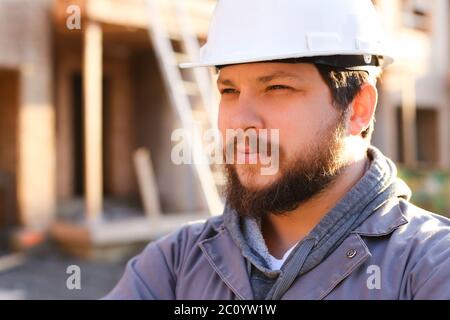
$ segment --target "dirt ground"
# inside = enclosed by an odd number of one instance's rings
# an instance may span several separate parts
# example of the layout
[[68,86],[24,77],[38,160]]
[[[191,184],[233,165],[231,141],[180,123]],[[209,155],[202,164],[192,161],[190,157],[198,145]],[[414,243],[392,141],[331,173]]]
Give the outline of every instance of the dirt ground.
[[[111,290],[120,278],[123,273],[126,263],[129,257],[124,258],[116,262],[106,262],[90,261],[83,259],[76,258],[65,253],[51,245],[46,245],[24,255],[14,259],[19,261],[17,265],[6,268],[0,270],[0,300],[9,299],[23,299],[27,300],[32,299],[48,300],[59,299],[97,299],[101,298]],[[67,280],[71,274],[66,273],[67,268],[72,265],[80,266],[80,289],[69,290],[67,287]],[[9,256],[5,254],[1,254],[0,259]]]

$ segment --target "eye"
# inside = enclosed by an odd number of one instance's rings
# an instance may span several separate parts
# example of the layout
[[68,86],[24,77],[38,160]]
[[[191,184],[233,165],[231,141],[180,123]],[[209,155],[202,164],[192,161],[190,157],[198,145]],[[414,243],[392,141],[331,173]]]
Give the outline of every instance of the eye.
[[268,86],[267,91],[278,90],[289,90],[293,88],[287,86],[281,85],[274,85],[269,87]]
[[228,89],[224,89],[219,92],[222,94],[234,94],[238,93],[238,91],[234,89],[230,88],[226,88]]

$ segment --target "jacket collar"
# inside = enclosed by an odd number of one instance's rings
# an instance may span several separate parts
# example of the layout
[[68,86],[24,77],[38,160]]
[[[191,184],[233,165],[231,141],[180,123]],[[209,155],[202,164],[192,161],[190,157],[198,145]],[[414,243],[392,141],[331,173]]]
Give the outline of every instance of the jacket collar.
[[372,237],[383,236],[387,235],[391,233],[401,226],[406,224],[409,222],[403,214],[399,205],[399,198],[394,198],[388,202],[379,209],[374,212],[371,216],[352,232],[353,233],[358,234],[362,236],[368,236]]
[[281,299],[284,300],[319,300],[323,299],[337,286],[346,278],[367,261],[372,256],[366,244],[358,234],[350,234],[341,245],[336,248],[330,255],[317,266],[307,273],[296,279],[292,286],[288,289]]
[[332,252],[320,265],[313,269],[303,276],[298,278],[291,288],[285,294],[282,299],[299,299],[318,300],[323,299],[337,286],[346,278],[366,262],[372,255],[363,238],[364,237],[375,237],[389,235],[401,226],[407,224],[408,222],[401,210],[397,199],[393,199],[375,212],[361,225],[352,232],[337,249]]
[[[306,274],[298,278],[283,296],[282,299],[302,300],[306,299],[315,300],[322,299],[328,295],[339,283],[347,277],[370,257],[371,253],[359,234],[354,233],[349,235],[339,247],[318,266],[310,271]],[[226,229],[222,229],[219,233],[214,236],[199,243],[201,249],[207,260],[214,270],[228,287],[239,299],[246,300],[252,300],[254,297],[251,286],[244,259],[238,247],[237,247]],[[354,255],[349,258],[349,252],[354,252]]]
[[229,234],[228,230],[223,226],[216,235],[210,238],[204,240],[199,243],[199,247],[200,247],[207,260],[214,270],[239,299],[246,300],[252,300],[254,296],[247,271],[245,259],[240,250],[236,245]]
[[[377,210],[362,224],[349,235],[340,246],[315,268],[296,280],[292,286],[281,299],[323,299],[342,281],[367,260],[372,255],[362,237],[371,237],[384,236],[393,232],[399,227],[408,223],[407,219],[403,214],[398,203],[399,200],[394,198]],[[234,242],[224,225],[217,227],[217,234],[210,238],[204,240],[198,244],[209,263],[222,280],[239,299],[252,300],[254,296],[252,290],[244,258],[241,251]],[[354,252],[354,256],[349,257],[350,252]],[[324,273],[327,269],[329,272]]]

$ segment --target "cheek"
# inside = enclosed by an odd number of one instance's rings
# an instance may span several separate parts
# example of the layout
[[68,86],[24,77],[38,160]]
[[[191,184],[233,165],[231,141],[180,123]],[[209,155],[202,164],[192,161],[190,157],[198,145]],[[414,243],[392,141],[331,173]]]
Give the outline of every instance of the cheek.
[[286,154],[287,155],[301,151],[302,147],[311,143],[316,137],[315,133],[318,131],[318,127],[321,123],[315,119],[314,114],[308,111],[303,111],[298,108],[272,117],[268,120],[270,128],[279,129],[280,137],[280,143],[281,147]]
[[[288,111],[283,112],[283,114],[274,114],[271,118],[267,120],[269,128],[278,128],[280,133],[280,145],[283,151],[288,158],[307,151],[304,149],[317,144],[323,132],[335,118],[333,110],[327,110],[328,107],[332,108],[332,106],[309,105],[308,107],[301,106],[297,106]],[[310,110],[316,110],[313,112]]]

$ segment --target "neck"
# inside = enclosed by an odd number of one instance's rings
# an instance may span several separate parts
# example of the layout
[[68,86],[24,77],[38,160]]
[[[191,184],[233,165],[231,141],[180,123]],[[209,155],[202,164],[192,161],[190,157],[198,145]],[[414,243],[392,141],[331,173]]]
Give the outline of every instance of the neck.
[[262,233],[269,251],[275,258],[281,258],[284,253],[310,233],[314,228],[322,219],[345,195],[362,177],[366,171],[367,157],[365,153],[361,157],[351,162],[330,186],[318,195],[301,204],[294,210],[282,215],[268,214],[262,221]]

